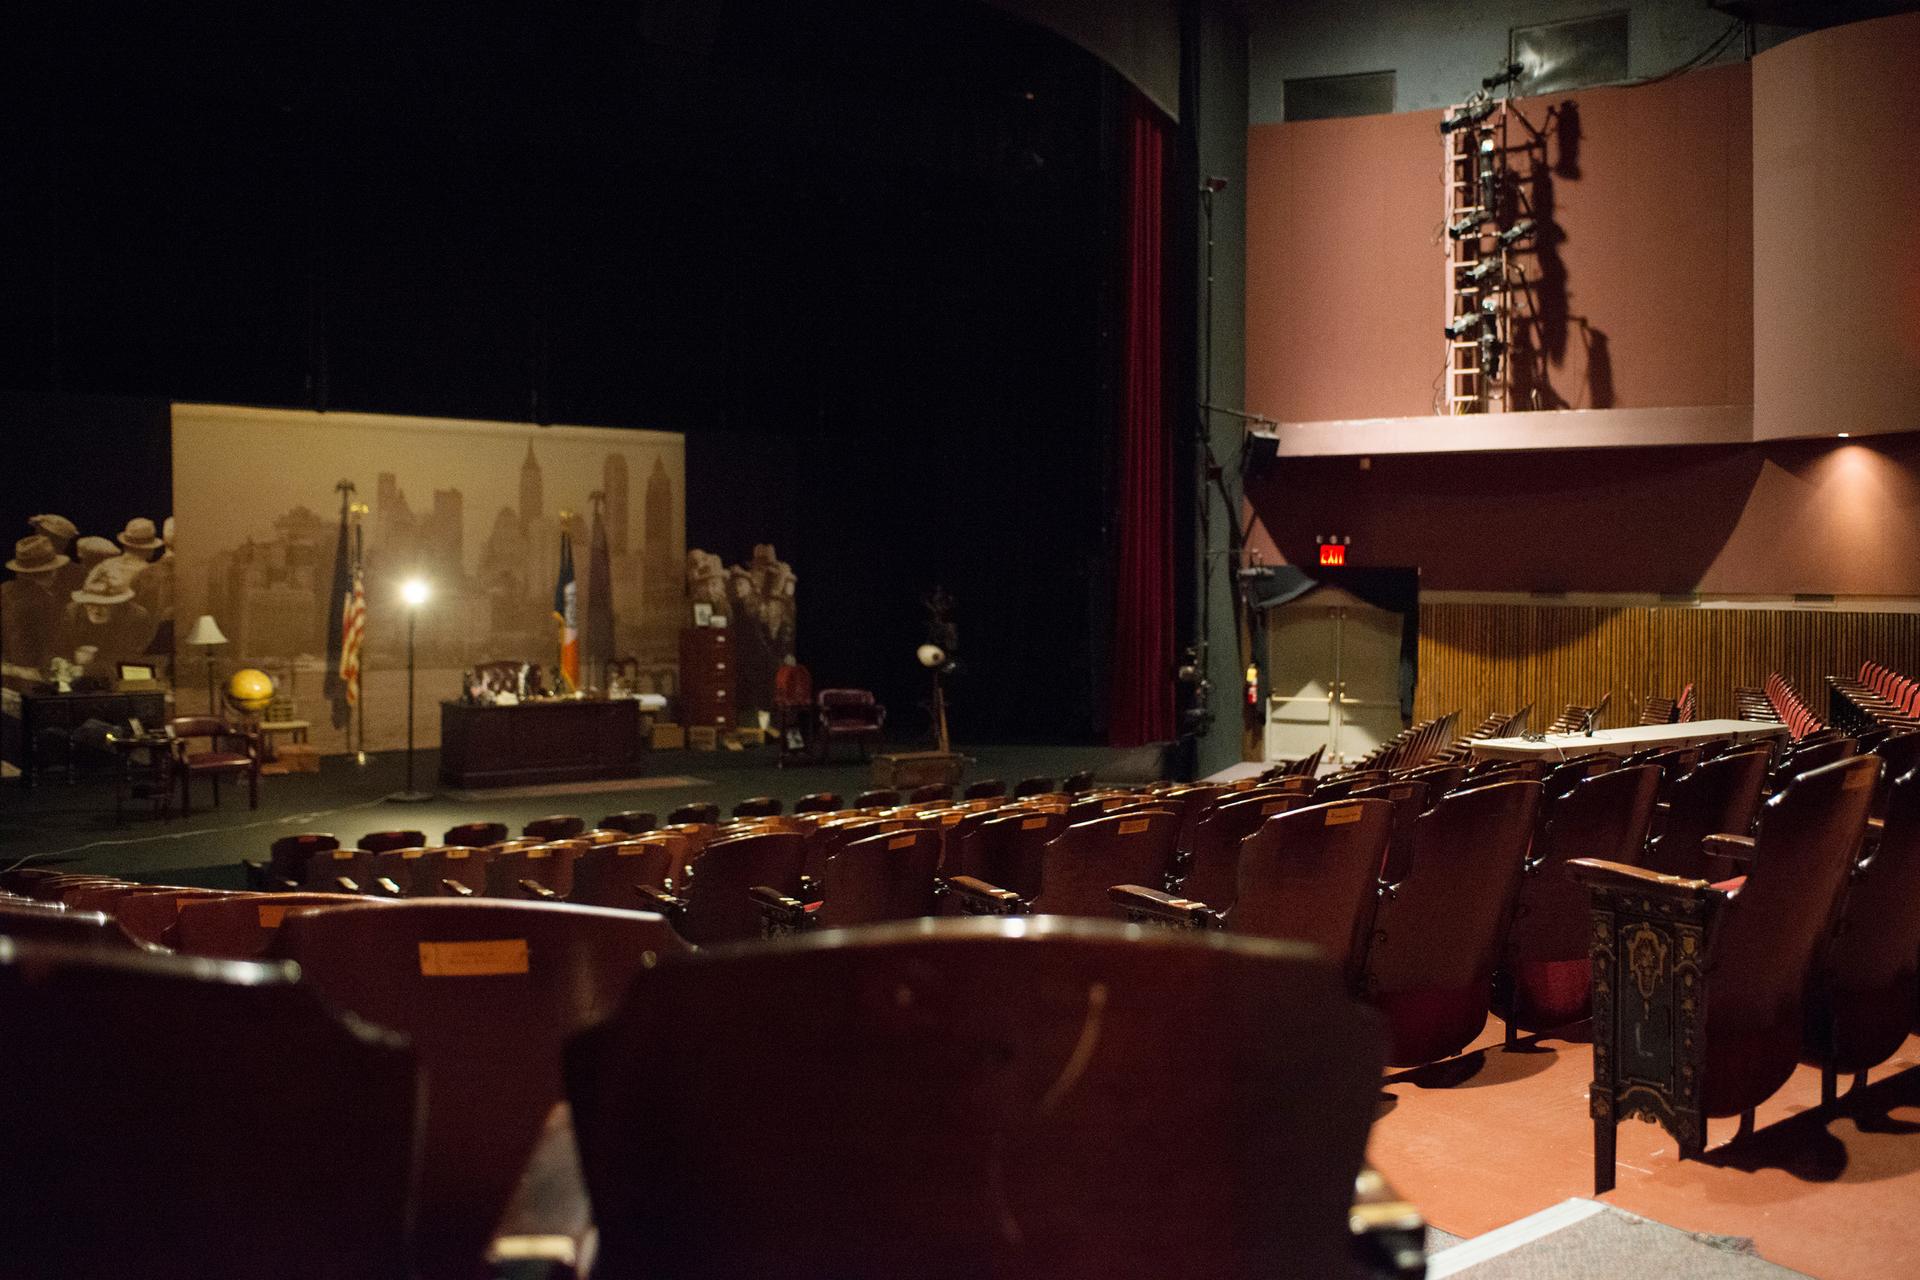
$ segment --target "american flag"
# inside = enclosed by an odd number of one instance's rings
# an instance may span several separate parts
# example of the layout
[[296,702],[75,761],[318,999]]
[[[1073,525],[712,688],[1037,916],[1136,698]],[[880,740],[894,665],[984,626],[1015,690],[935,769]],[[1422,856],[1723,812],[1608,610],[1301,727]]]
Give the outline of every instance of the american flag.
[[363,571],[357,563],[354,567],[351,592],[344,599],[342,621],[342,640],[339,670],[346,700],[349,705],[357,704],[360,690],[360,659],[366,618]]

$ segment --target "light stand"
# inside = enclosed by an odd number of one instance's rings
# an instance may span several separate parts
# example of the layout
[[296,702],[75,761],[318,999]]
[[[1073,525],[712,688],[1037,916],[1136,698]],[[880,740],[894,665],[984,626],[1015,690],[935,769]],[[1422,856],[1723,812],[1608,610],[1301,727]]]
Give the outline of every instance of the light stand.
[[434,799],[433,793],[416,790],[414,781],[416,636],[418,611],[429,595],[427,583],[415,577],[402,586],[402,598],[408,609],[407,660],[407,742],[405,756],[406,782],[404,790],[389,794],[385,799],[398,803],[423,803]]
[[229,643],[212,615],[201,615],[183,643],[202,648],[206,662],[208,697],[208,715],[213,716],[219,714],[216,698],[214,675],[214,648]]

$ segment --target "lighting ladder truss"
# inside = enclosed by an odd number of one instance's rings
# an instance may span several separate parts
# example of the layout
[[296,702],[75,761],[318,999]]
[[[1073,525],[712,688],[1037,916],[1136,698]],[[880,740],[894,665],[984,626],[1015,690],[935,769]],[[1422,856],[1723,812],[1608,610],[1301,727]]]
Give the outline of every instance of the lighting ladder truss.
[[1515,268],[1508,259],[1515,241],[1532,229],[1530,219],[1504,226],[1512,201],[1507,197],[1509,102],[1492,98],[1489,87],[1444,113],[1442,128],[1445,204],[1446,388],[1439,412],[1452,415],[1505,410],[1510,390],[1510,295]]

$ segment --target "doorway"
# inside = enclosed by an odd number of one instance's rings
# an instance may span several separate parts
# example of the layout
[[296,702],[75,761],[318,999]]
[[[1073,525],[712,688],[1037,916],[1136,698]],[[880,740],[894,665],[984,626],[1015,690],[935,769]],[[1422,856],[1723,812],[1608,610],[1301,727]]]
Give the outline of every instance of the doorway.
[[1324,586],[1290,603],[1268,609],[1266,619],[1268,642],[1265,756],[1268,761],[1300,758],[1325,745],[1325,761],[1339,767],[1358,759],[1403,729],[1398,691],[1402,624],[1401,615],[1366,604],[1338,587]]

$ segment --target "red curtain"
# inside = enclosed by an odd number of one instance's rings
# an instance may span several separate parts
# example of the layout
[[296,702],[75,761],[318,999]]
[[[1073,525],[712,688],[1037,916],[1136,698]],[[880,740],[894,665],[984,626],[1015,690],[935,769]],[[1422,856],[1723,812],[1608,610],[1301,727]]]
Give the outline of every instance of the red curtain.
[[1171,453],[1163,396],[1163,187],[1166,130],[1152,107],[1135,94],[1129,112],[1128,238],[1125,304],[1125,361],[1121,413],[1116,525],[1118,536],[1109,739],[1113,746],[1131,746],[1173,738],[1174,592],[1172,549]]

